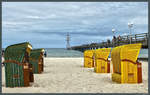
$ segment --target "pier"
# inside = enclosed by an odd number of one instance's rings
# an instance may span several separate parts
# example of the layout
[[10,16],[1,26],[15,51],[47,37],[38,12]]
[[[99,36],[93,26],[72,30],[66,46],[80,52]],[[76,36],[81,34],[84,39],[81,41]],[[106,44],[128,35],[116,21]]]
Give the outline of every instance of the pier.
[[119,36],[115,39],[105,41],[105,42],[98,43],[84,44],[79,46],[75,46],[69,47],[73,50],[77,50],[83,52],[86,50],[96,49],[101,48],[106,48],[110,47],[109,48],[118,46],[133,43],[131,44],[138,43],[142,43],[142,48],[148,48],[148,33],[139,33],[141,34],[136,34],[123,36]]

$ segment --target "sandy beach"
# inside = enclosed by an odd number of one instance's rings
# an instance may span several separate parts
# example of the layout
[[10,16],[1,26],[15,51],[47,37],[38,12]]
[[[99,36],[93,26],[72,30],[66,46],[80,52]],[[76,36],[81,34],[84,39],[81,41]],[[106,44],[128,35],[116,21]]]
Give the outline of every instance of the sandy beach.
[[2,67],[2,93],[148,93],[148,62],[146,61],[142,61],[142,69],[143,79],[143,83],[139,84],[118,84],[114,82],[112,82],[111,77],[111,73],[109,74],[99,74],[94,72],[93,68],[84,68],[83,65],[83,58],[44,58],[44,72],[41,74],[34,74],[34,83],[32,83],[30,87],[25,87],[17,88],[19,87],[13,88],[6,88],[5,85],[5,76],[4,67]]

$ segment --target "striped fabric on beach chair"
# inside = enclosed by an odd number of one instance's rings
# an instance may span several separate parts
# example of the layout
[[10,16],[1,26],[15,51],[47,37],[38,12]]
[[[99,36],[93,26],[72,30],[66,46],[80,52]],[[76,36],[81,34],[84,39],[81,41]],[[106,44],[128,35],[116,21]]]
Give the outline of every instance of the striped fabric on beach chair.
[[86,67],[90,68],[94,67],[94,51],[96,50],[86,50],[84,53],[84,67]]
[[110,55],[111,48],[104,48],[100,49],[97,49],[95,52],[95,64],[94,71],[97,73],[110,73],[110,61],[108,59],[109,53]]
[[31,50],[29,61],[33,66],[33,72],[36,73],[42,73],[44,70],[44,57],[43,59],[44,55],[44,49],[35,49]]
[[6,87],[20,87],[29,86],[29,82],[33,82],[34,79],[32,71],[32,66],[33,65],[29,64],[29,55],[32,48],[31,44],[30,44],[27,42],[23,43],[21,43],[12,45],[7,47],[5,50],[5,56],[4,54],[5,62],[4,60],[5,68],[5,73]]
[[141,63],[137,61],[138,56],[140,51],[141,45],[142,44],[131,44],[127,45],[119,46],[115,48],[114,47],[111,53],[111,56],[113,65],[113,69],[112,80],[119,83],[141,83],[142,81],[142,70]]

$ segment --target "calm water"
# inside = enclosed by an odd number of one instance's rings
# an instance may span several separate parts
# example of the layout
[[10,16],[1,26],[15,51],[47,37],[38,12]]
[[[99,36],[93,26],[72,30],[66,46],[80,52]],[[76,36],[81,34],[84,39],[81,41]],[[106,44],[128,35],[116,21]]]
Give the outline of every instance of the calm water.
[[141,48],[140,53],[138,57],[141,58],[148,58],[148,49],[142,49]]
[[[45,49],[47,53],[47,56],[50,57],[83,57],[83,53],[79,51],[72,50],[68,50],[61,48],[48,48],[50,49]],[[141,49],[139,56],[139,58],[148,58],[148,49]]]
[[61,48],[48,48],[50,49],[45,49],[47,53],[47,56],[50,57],[83,57],[83,53],[79,51],[72,50],[68,50]]

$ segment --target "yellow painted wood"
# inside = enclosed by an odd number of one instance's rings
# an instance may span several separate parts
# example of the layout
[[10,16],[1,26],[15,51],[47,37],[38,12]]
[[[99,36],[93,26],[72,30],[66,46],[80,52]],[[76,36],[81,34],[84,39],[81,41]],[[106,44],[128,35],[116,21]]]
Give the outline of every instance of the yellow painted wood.
[[86,50],[84,53],[84,67],[86,67],[91,68],[95,66],[93,65],[94,63],[93,56],[94,58],[94,50]]
[[120,54],[121,48],[123,46],[119,46],[117,47],[112,49],[111,54],[111,60],[113,64],[113,72],[116,73],[121,73],[121,66],[120,62],[121,62],[120,58]]
[[[137,72],[138,74],[137,69],[137,64],[134,64],[130,62],[126,61],[125,62],[121,62],[122,66],[123,64],[123,70],[124,68],[123,72],[124,70],[123,75],[124,75],[123,78],[123,83],[137,83],[137,79],[138,81],[137,76]],[[130,45],[125,45],[122,47],[120,55],[122,61],[122,59],[127,59],[132,61],[136,63],[136,61],[138,57],[140,51],[141,45],[142,44],[128,44]]]
[[[108,65],[107,67],[108,63],[107,61],[104,61],[109,59],[108,58],[108,57],[110,53],[111,49],[112,48],[101,48],[103,49],[99,49],[95,50],[95,65],[96,63],[95,68],[95,72],[98,73],[107,73],[107,72],[108,67],[107,69]],[[102,60],[103,58],[104,60]]]
[[[138,75],[137,64],[135,64],[137,60],[141,47],[141,44],[128,44],[130,45],[125,45],[113,48],[111,54],[111,58],[113,66],[113,69],[112,80],[117,82],[120,83],[137,83],[138,81]],[[118,79],[119,75],[117,74],[120,74],[120,79]],[[130,60],[128,61],[122,61],[124,60]]]
[[112,81],[116,82],[121,83],[121,74],[113,73],[112,76]]

